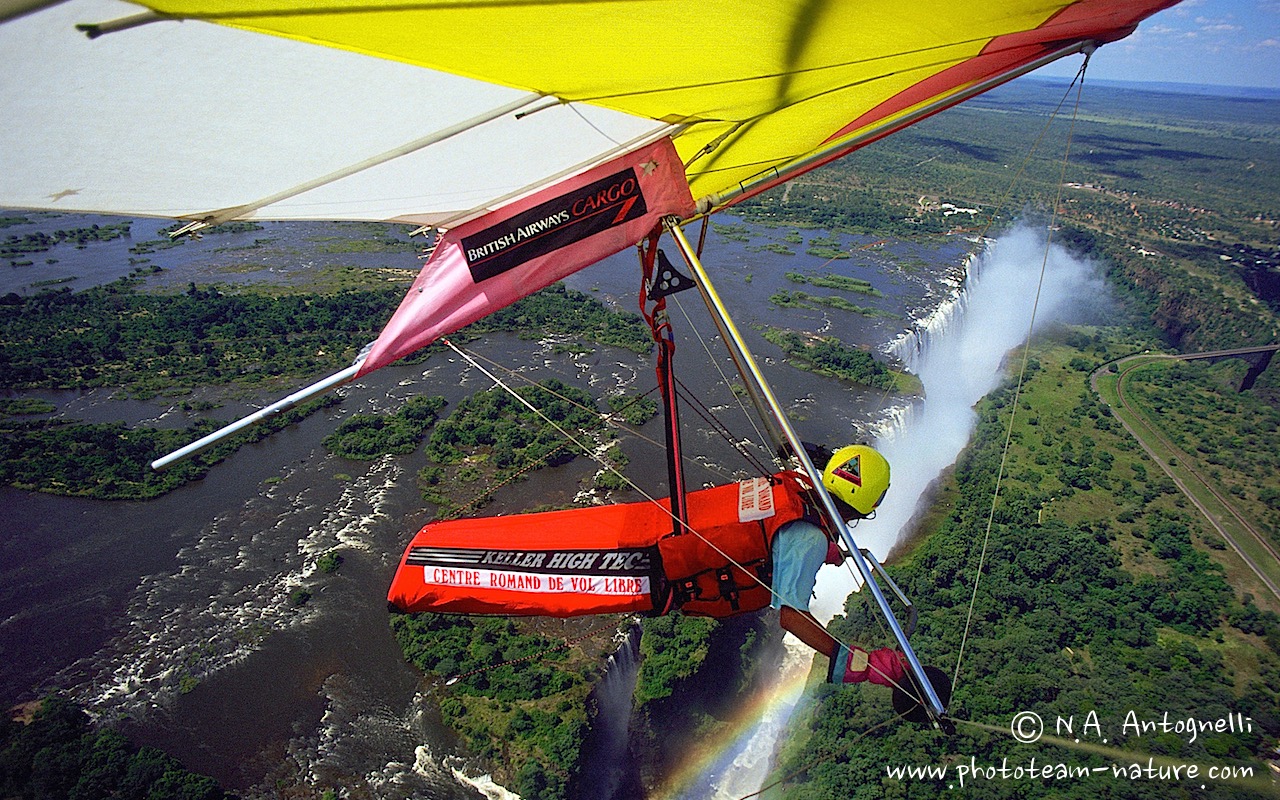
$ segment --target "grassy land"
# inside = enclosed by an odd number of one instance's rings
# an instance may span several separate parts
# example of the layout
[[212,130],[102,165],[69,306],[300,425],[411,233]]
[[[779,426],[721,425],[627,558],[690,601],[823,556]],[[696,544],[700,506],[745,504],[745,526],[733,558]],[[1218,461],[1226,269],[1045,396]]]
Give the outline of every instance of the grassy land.
[[[1142,762],[1151,754],[1202,766],[1232,764],[1252,769],[1257,780],[1236,786],[1216,782],[1205,795],[1185,782],[1131,782],[1092,775],[1070,786],[1060,781],[989,781],[966,785],[966,797],[1267,797],[1267,768],[1262,760],[1280,729],[1275,685],[1280,673],[1280,619],[1266,600],[1238,578],[1239,565],[1189,502],[1089,389],[1089,374],[1100,364],[1132,350],[1131,331],[1098,328],[1036,343],[1022,390],[1006,384],[980,403],[979,431],[943,488],[915,548],[891,567],[897,580],[923,611],[913,646],[923,659],[951,673],[961,653],[958,688],[950,710],[961,723],[952,737],[894,722],[883,691],[817,688],[815,709],[799,721],[779,771],[790,777],[781,797],[929,797],[949,791],[947,781],[893,779],[884,767],[899,764],[994,764],[1036,761],[1103,768]],[[1051,726],[1055,717],[1098,713],[1110,752],[1014,744],[1010,737],[970,726],[968,720],[1005,730],[1019,711],[1036,711]],[[1208,717],[1235,708],[1258,723],[1252,732],[1199,737],[1123,735],[1119,724],[1129,709],[1144,716]],[[887,641],[873,613],[859,596],[832,629],[847,640],[876,646]],[[803,768],[825,753],[820,767]],[[997,500],[995,478],[1003,473]]]
[[[1119,424],[1113,404],[1099,405],[1089,388],[1088,376],[1095,367],[1126,353],[1131,346],[1123,329],[1093,329],[1068,336],[1072,344],[1043,342],[1032,352],[1037,369],[1022,391],[1015,414],[1002,494],[1039,497],[1036,523],[1055,517],[1071,524],[1090,523],[1104,525],[1126,569],[1137,574],[1167,575],[1168,562],[1153,556],[1145,529],[1151,513],[1168,513],[1186,517],[1204,551],[1226,571],[1232,585],[1253,595],[1260,606],[1280,613],[1280,603],[1244,566],[1162,469]],[[1269,467],[1252,468],[1242,459],[1234,470],[1219,459],[1213,471],[1225,487],[1248,484],[1250,501],[1275,489],[1275,472]],[[1201,384],[1181,382],[1149,387],[1148,403],[1170,410]],[[1241,415],[1225,411],[1194,422],[1208,436],[1235,436]],[[1200,485],[1187,470],[1189,459],[1182,453],[1182,466],[1167,461],[1180,458],[1171,451],[1159,451],[1163,462],[1192,489]],[[1271,459],[1275,428],[1254,438],[1260,459]],[[1253,406],[1254,400],[1237,392],[1219,392],[1216,399],[1243,409]],[[1188,421],[1166,412],[1160,429],[1167,434]],[[1099,381],[1104,401],[1113,398],[1114,378]],[[1191,372],[1208,373],[1213,367],[1184,365]],[[1258,553],[1259,563],[1270,562],[1273,572],[1280,565]]]
[[[1118,363],[1119,372],[1107,372],[1097,377],[1098,392],[1118,416],[1134,430],[1153,455],[1157,467],[1175,481],[1204,516],[1223,529],[1235,558],[1224,561],[1234,585],[1248,588],[1262,606],[1280,611],[1280,562],[1276,554],[1280,523],[1274,504],[1280,489],[1276,484],[1277,413],[1274,408],[1238,391],[1238,377],[1245,364],[1235,359],[1219,365],[1183,363],[1163,356],[1145,356]],[[1216,531],[1205,531],[1206,541],[1213,550],[1224,547]],[[1179,447],[1174,441],[1185,442],[1189,447]],[[1245,566],[1244,557],[1255,566]]]

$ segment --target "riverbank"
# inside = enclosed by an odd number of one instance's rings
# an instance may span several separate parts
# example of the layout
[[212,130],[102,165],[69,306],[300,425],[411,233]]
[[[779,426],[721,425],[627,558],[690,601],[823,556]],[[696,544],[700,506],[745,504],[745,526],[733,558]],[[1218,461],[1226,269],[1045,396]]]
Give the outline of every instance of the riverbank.
[[[1019,393],[1015,374],[980,403],[977,431],[940,493],[923,529],[889,571],[923,611],[913,645],[922,660],[958,677],[950,711],[976,764],[1000,763],[1009,743],[966,722],[1006,728],[1011,714],[1029,709],[1044,719],[1096,719],[1098,734],[1081,734],[1082,742],[1107,738],[1111,749],[1097,765],[1116,765],[1079,773],[1094,791],[1135,799],[1146,794],[1126,779],[1129,763],[1145,762],[1155,747],[1148,737],[1119,727],[1126,714],[1202,720],[1227,707],[1239,709],[1255,726],[1161,740],[1162,755],[1243,778],[1207,786],[1213,796],[1268,797],[1275,793],[1268,760],[1280,726],[1273,713],[1278,698],[1272,681],[1280,640],[1278,619],[1212,530],[1202,523],[1173,483],[1153,469],[1145,453],[1088,389],[1089,373],[1132,345],[1117,329],[1060,331],[1035,342]],[[873,691],[819,692],[816,705],[801,718],[778,773],[789,776],[790,791],[838,791],[856,799],[878,797],[912,783],[920,790],[945,792],[948,779],[904,766],[945,763],[954,751],[954,738],[896,724]],[[884,641],[875,613],[860,597],[832,628],[859,644]],[[1044,764],[1092,764],[1081,751],[1022,741],[1023,757]],[[1159,398],[1173,406],[1177,394],[1201,394],[1209,381],[1163,387]],[[803,772],[815,752],[836,753],[830,770]],[[1053,793],[1055,784],[1036,781],[1019,790]],[[1176,660],[1182,670],[1172,679],[1169,665]]]

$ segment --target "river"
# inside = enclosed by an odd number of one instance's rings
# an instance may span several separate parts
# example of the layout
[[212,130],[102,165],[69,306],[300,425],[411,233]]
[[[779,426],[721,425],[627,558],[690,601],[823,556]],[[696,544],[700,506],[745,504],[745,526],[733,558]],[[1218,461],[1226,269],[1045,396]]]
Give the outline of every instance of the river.
[[[162,746],[189,766],[250,797],[273,796],[278,786],[346,787],[351,797],[473,797],[486,786],[436,717],[431,686],[403,661],[386,625],[385,586],[408,537],[430,517],[412,484],[423,455],[354,463],[327,454],[319,441],[351,412],[392,409],[413,393],[443,394],[452,402],[490,384],[456,359],[439,355],[418,366],[395,365],[343,390],[343,402],[232,456],[201,480],[148,502],[104,502],[0,489],[0,695],[14,703],[60,688],[143,743]],[[844,342],[881,350],[947,296],[971,243],[956,239],[930,246],[839,237],[853,257],[831,261],[805,253],[807,241],[819,233],[745,227],[728,235],[712,234],[705,259],[722,295],[806,439],[832,443],[868,439],[902,402],[793,369],[759,335],[758,326],[769,325],[838,335]],[[163,271],[146,278],[149,285],[280,280],[318,266],[417,268],[413,253],[351,253],[317,242],[368,235],[361,227],[267,224],[260,230],[217,235],[145,256]],[[536,380],[553,375],[601,393],[602,387],[653,386],[652,358],[602,347],[580,355],[558,355],[551,340],[534,342],[503,334],[474,343],[472,350]],[[717,409],[737,437],[756,438],[710,360],[731,370],[722,347],[710,358],[702,349],[714,331],[695,292],[670,301],[680,343],[675,366],[690,390]],[[78,290],[136,270],[124,240],[77,248],[66,244],[8,271],[2,291],[33,292],[52,279]],[[63,416],[144,424],[182,424],[187,416],[172,399],[123,400],[102,391],[32,393],[54,400]],[[786,272],[839,274],[871,281],[882,296],[847,298],[885,312],[871,317],[835,310],[774,307],[767,298],[780,289],[832,293],[786,280]],[[486,509],[486,514],[570,499],[594,467],[582,460],[540,472]],[[624,253],[573,277],[567,283],[630,312],[638,286],[634,255]],[[685,414],[687,448],[700,454],[689,475],[691,483],[723,482],[737,474],[740,458]],[[626,439],[630,475],[648,491],[666,492],[661,453],[639,439]],[[217,392],[224,404],[215,414],[224,419],[275,397],[240,399]],[[41,214],[31,225],[64,229],[86,224],[83,218]],[[345,557],[337,574],[318,573],[314,559],[333,549]],[[134,228],[133,242],[153,236],[156,222]],[[290,594],[304,586],[312,601],[296,607]],[[644,433],[661,439],[656,420]]]

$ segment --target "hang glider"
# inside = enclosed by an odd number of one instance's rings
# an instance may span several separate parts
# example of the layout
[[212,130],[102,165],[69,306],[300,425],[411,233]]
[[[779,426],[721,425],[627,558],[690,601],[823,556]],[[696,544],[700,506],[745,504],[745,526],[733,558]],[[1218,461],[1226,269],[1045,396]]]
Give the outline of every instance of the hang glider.
[[[1126,36],[1140,21],[1177,0],[1077,0],[810,2],[747,0],[600,0],[481,2],[171,0],[139,4],[100,0],[53,3],[24,0],[0,6],[0,117],[0,207],[113,213],[189,220],[187,231],[235,219],[386,221],[450,230],[368,358],[269,409],[259,419],[392,361],[448,332],[638,241],[663,217],[686,220],[739,201],[1039,66]],[[585,230],[557,223],[568,182],[627,171],[661,191],[643,214],[579,238],[569,259],[560,247],[489,253],[503,269],[474,271],[464,234],[516,225],[482,244],[494,249],[534,224]],[[530,209],[548,211],[540,220],[519,216]]]
[[724,208],[1049,62],[1125,37],[1144,19],[1177,0],[856,0],[329,0],[169,0],[136,4],[89,0],[55,4],[10,0],[0,10],[0,206],[187,219],[187,231],[232,220],[358,220],[409,223],[443,232],[433,254],[382,335],[351,367],[157,462],[157,466],[389,362],[605,256],[668,232],[674,239],[752,392],[797,458],[902,649],[935,721],[945,713],[855,542],[680,227],[687,220]]
[[103,0],[75,0],[0,23],[0,154],[0,206],[118,213],[217,222],[233,219],[385,220],[449,228],[540,187],[667,136],[672,139],[701,212],[728,204],[1058,57],[1126,36],[1142,20],[1175,0],[1075,0],[812,2],[741,0],[609,0],[470,2],[176,0],[137,5]]

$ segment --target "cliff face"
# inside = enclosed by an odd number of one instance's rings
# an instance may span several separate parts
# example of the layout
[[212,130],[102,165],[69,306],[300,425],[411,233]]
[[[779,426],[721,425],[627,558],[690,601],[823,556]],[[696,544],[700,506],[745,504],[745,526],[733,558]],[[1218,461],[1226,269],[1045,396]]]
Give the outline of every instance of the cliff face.
[[646,796],[728,730],[752,695],[777,672],[784,654],[776,612],[769,611],[720,620],[676,614],[633,622],[623,617],[558,620],[549,619],[455,618],[425,614],[397,617],[394,629],[413,662],[431,673],[459,675],[439,704],[443,718],[461,737],[469,751],[497,781],[528,800],[624,800]]
[[1207,282],[1195,280],[1173,272],[1160,262],[1149,263],[1145,260],[1130,260],[1120,266],[1119,273],[1147,296],[1147,305],[1151,307],[1151,321],[1172,345],[1181,350],[1215,349],[1245,343],[1250,337],[1250,328],[1237,324],[1224,324],[1223,305],[1228,300]]
[[768,611],[720,620],[672,615],[645,621],[641,647],[642,657],[630,723],[629,754],[636,770],[635,778],[649,793],[681,765],[695,759],[730,726],[752,694],[779,669],[783,657],[782,634],[775,612]]
[[1233,269],[1205,259],[1217,259],[1213,252],[1204,248],[1184,248],[1171,254],[1156,253],[1129,246],[1118,239],[1090,231],[1076,229],[1062,233],[1070,249],[1105,263],[1107,278],[1112,288],[1138,316],[1147,318],[1173,348],[1186,352],[1223,349],[1270,343],[1280,334],[1275,315],[1270,308]]
[[579,754],[577,776],[568,793],[569,800],[619,800],[644,796],[634,761],[629,752],[628,734],[640,659],[641,624],[635,619],[625,631],[617,649],[606,661],[603,675],[596,684],[588,701],[589,730]]
[[443,684],[438,691],[441,720],[458,734],[469,755],[477,760],[496,781],[527,800],[564,800],[580,777],[584,745],[591,732],[590,697],[607,673],[610,658],[618,648],[617,631],[630,623],[622,616],[568,618],[459,616],[424,613],[392,616],[392,629],[408,660]]

